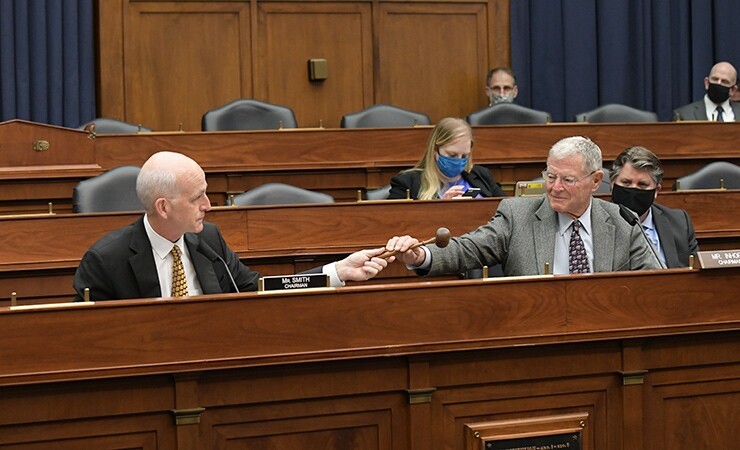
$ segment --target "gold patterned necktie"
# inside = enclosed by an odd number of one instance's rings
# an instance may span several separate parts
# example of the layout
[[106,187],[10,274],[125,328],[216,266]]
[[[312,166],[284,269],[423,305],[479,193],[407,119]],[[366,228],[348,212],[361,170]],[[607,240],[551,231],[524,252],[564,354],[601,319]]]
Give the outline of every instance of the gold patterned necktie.
[[188,294],[187,282],[184,269],[181,258],[181,253],[180,248],[176,245],[174,245],[171,251],[173,259],[172,284],[171,295],[173,297],[178,297],[187,296]]

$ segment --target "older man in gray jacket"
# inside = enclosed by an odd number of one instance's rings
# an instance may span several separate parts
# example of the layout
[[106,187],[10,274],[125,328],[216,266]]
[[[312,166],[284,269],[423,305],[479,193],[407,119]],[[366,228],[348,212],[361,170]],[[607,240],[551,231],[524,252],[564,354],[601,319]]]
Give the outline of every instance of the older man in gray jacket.
[[628,221],[621,215],[619,206],[592,197],[603,178],[601,149],[587,138],[577,136],[563,139],[551,147],[547,160],[547,168],[543,173],[546,185],[546,196],[541,198],[512,198],[502,200],[494,217],[487,223],[469,233],[451,240],[444,249],[434,245],[414,247],[418,240],[409,236],[393,237],[387,242],[386,250],[399,252],[402,260],[421,275],[435,275],[460,272],[500,263],[506,276],[544,274],[546,262],[554,274],[602,272],[661,268],[660,264],[639,227],[635,227],[636,219]]

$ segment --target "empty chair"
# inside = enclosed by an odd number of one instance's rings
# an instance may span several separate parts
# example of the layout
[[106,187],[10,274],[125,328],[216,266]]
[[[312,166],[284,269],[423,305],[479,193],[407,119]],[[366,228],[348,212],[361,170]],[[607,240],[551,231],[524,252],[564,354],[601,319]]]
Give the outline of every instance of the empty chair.
[[98,118],[77,127],[81,130],[86,130],[89,125],[94,125],[93,131],[97,134],[131,134],[141,132],[151,132],[152,129],[137,125],[109,118],[102,117]]
[[714,189],[724,188],[727,189],[740,189],[740,166],[724,161],[715,161],[690,174],[677,178],[672,189],[677,190]]
[[80,213],[128,211],[144,211],[136,193],[136,180],[141,168],[134,166],[120,166],[89,179],[81,181],[73,188],[73,212]]
[[288,184],[278,183],[267,183],[233,197],[233,205],[237,206],[260,205],[291,204],[320,203],[334,203],[334,198],[330,195],[293,186]]
[[340,124],[341,128],[363,128],[386,127],[410,127],[418,125],[430,125],[431,121],[428,115],[386,104],[376,104],[363,110],[345,115],[341,119]]
[[520,124],[546,124],[550,122],[551,118],[549,113],[532,109],[512,103],[500,103],[472,113],[466,117],[466,121],[471,125],[497,125]]
[[589,111],[575,115],[576,122],[603,123],[636,122],[658,122],[658,117],[655,112],[641,110],[624,105],[618,104],[607,104]]
[[238,99],[206,112],[202,117],[202,131],[256,130],[275,130],[283,128],[297,128],[297,122],[293,110],[287,107],[251,99]]

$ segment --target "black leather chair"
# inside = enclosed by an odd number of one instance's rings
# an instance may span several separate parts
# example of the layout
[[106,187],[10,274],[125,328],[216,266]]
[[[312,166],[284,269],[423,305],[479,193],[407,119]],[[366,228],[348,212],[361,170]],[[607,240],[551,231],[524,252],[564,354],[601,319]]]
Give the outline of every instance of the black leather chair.
[[334,203],[334,198],[330,195],[293,186],[288,184],[278,183],[267,183],[233,197],[233,205],[237,206],[260,205],[293,204],[326,203]]
[[345,115],[341,118],[340,125],[341,128],[364,128],[397,127],[410,127],[418,125],[430,125],[431,121],[428,115],[386,104],[376,104],[363,110]]
[[466,121],[471,125],[498,125],[521,124],[546,124],[551,121],[551,117],[549,113],[528,108],[520,105],[509,103],[500,103],[472,113],[466,117]]
[[206,112],[202,117],[202,131],[256,130],[275,130],[283,128],[297,128],[297,121],[291,108],[252,99],[238,99]]
[[82,213],[128,211],[144,211],[136,193],[136,180],[141,168],[134,166],[120,166],[89,179],[81,181],[73,188],[73,212]]
[[677,178],[673,186],[673,190],[719,189],[721,188],[730,189],[740,189],[740,166],[724,161],[715,161],[690,174]]
[[94,125],[94,127],[88,131],[93,131],[97,134],[132,134],[140,132],[151,132],[153,129],[109,118],[101,117],[102,118],[97,118],[78,127],[79,130],[87,130],[90,125]]
[[654,112],[641,110],[620,104],[607,104],[589,111],[575,115],[576,122],[600,123],[649,122],[658,122],[658,115]]

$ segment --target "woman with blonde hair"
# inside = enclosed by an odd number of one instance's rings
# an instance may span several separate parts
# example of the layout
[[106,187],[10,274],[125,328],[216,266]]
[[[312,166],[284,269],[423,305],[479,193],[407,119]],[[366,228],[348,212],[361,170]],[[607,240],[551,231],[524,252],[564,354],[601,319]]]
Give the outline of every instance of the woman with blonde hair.
[[487,168],[473,164],[472,155],[473,139],[471,126],[462,119],[449,117],[440,120],[432,131],[423,158],[412,168],[401,172],[392,178],[389,199],[407,199],[407,190],[410,198],[423,200],[436,199],[448,199],[461,197],[473,187],[471,197],[503,197],[507,195],[494,179],[491,173]]

